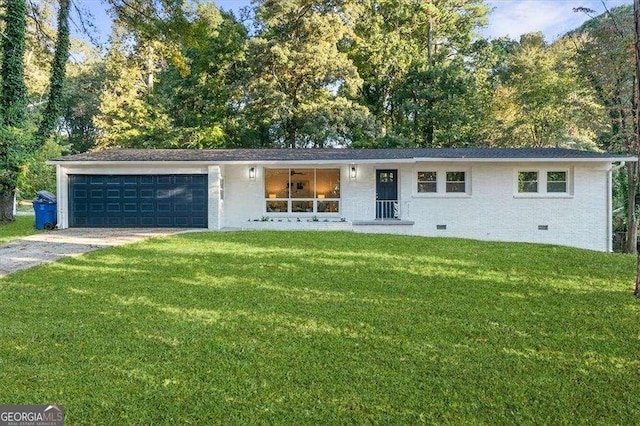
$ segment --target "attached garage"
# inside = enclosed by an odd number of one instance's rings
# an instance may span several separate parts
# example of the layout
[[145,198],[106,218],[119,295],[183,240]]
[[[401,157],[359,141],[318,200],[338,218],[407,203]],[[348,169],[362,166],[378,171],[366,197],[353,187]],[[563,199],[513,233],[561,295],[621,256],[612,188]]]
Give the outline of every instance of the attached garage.
[[70,174],[68,191],[69,219],[69,227],[169,227],[206,228],[208,224],[207,174],[139,175],[104,175]]

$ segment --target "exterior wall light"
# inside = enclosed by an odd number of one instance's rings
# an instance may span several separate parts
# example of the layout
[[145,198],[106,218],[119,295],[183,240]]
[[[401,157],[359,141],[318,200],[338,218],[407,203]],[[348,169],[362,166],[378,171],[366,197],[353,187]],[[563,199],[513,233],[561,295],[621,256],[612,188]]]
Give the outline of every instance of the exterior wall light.
[[255,180],[256,176],[256,172],[255,167],[250,167],[249,170],[249,179],[251,180]]
[[356,177],[356,173],[357,171],[355,166],[351,166],[350,169],[350,177],[351,179],[355,179]]

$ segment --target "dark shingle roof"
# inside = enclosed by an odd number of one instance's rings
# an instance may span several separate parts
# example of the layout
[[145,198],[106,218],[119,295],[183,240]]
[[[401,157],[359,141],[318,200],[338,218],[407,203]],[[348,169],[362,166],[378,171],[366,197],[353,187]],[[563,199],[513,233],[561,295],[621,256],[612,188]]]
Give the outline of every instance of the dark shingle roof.
[[623,155],[557,148],[408,148],[404,149],[202,149],[115,149],[70,155],[51,160],[55,163],[62,162],[111,162],[179,161],[218,162],[300,161],[335,161],[437,159],[500,159],[505,160],[516,159],[630,159],[628,155]]

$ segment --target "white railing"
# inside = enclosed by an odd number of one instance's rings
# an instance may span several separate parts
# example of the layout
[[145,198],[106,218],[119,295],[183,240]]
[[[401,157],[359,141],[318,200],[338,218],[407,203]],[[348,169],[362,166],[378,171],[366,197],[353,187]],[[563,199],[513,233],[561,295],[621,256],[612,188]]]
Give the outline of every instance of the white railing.
[[385,220],[396,220],[400,218],[400,206],[398,200],[376,200],[376,219]]

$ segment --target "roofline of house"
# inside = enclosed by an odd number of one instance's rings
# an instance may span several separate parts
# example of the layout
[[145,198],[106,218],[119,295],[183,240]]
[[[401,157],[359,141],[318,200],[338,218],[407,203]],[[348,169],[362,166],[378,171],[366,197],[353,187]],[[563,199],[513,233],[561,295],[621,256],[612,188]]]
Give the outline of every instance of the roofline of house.
[[48,160],[47,165],[77,166],[117,165],[119,166],[143,164],[153,166],[167,165],[186,166],[244,165],[251,165],[262,164],[266,165],[283,164],[350,164],[403,163],[408,164],[421,162],[438,163],[535,163],[543,162],[550,163],[610,163],[639,161],[637,157],[633,156],[621,157],[612,157],[572,158],[568,157],[546,158],[541,157],[531,158],[432,158],[384,159],[344,159],[322,160],[213,160],[206,161],[198,160],[191,161],[187,160],[173,160],[151,161],[139,160],[117,161],[99,160],[95,161],[89,160],[74,161],[70,160]]

